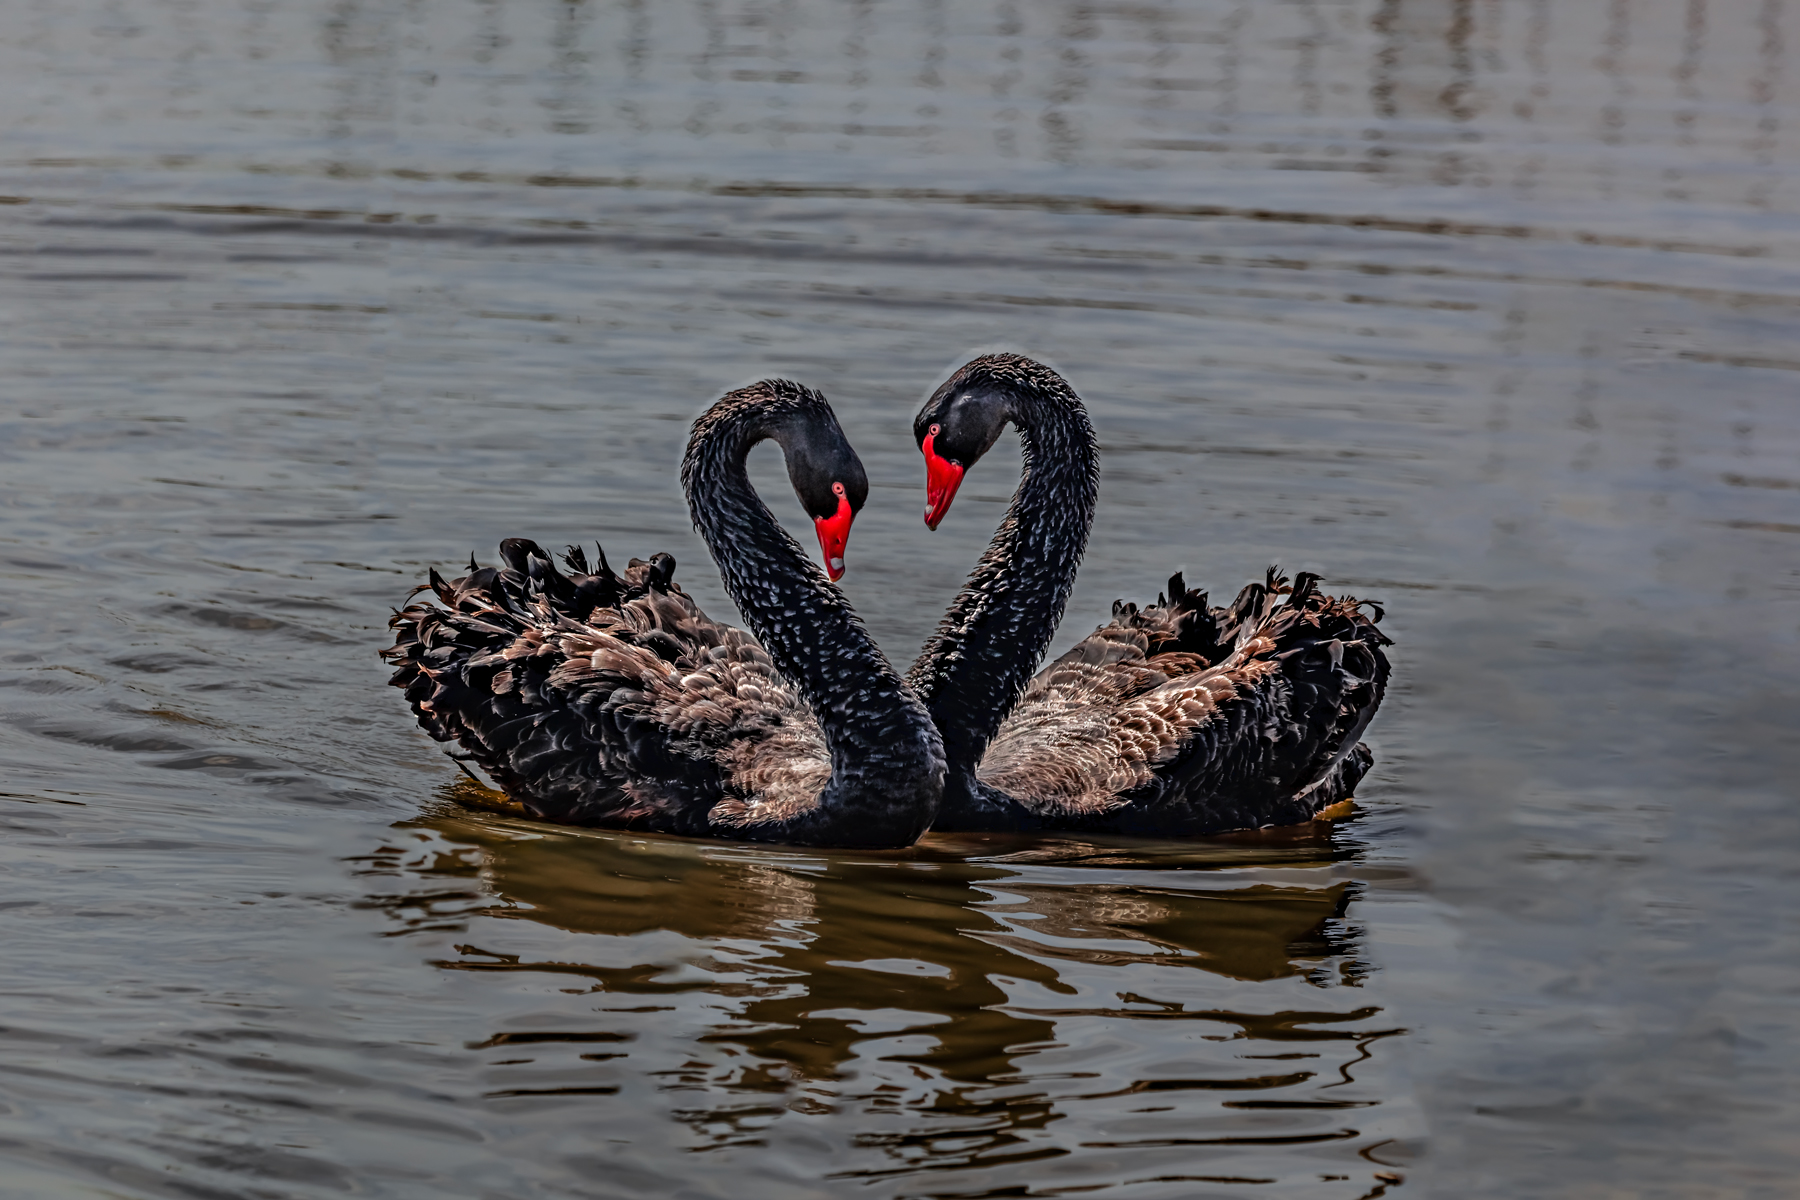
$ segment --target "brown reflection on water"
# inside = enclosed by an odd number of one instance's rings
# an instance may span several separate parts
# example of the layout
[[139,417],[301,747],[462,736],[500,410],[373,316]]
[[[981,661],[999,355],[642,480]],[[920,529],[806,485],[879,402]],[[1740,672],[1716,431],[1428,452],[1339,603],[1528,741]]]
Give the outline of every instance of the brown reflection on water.
[[[434,965],[449,972],[519,981],[539,1001],[466,1045],[481,1056],[488,1102],[662,1105],[697,1149],[766,1144],[792,1115],[834,1115],[844,1178],[939,1170],[974,1171],[1114,1153],[1127,1146],[1192,1166],[1199,1146],[1230,1160],[1309,1143],[1379,1143],[1341,1115],[1379,1100],[1343,1091],[1375,1041],[1398,1031],[1353,988],[1368,968],[1347,911],[1361,886],[1333,870],[1344,855],[1327,826],[1188,845],[936,837],[906,852],[844,856],[560,829],[461,808],[454,799],[485,803],[489,795],[463,782],[430,815],[396,828],[406,836],[359,860],[374,880],[405,882],[369,900],[394,915],[397,934],[455,929],[469,935]],[[1280,873],[1280,881],[1244,882],[1262,869]]]

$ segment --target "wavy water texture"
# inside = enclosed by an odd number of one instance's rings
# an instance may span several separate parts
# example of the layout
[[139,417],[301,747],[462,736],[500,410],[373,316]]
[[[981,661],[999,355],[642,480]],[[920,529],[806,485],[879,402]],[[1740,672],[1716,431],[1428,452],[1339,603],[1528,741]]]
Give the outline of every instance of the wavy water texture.
[[[15,4],[0,27],[0,792],[6,968],[0,980],[0,1193],[150,1197],[991,1197],[1762,1196],[1796,1176],[1796,638],[1800,636],[1796,5],[1786,0],[1355,0],[1340,4],[532,0],[510,4],[68,2]],[[1017,478],[1010,437],[971,477],[939,533],[925,532],[912,411],[969,350],[998,343],[1050,357],[1087,398],[1105,450],[1099,522],[1055,652],[1176,571],[1225,595],[1275,561],[1384,603],[1397,665],[1355,815],[1335,824],[1186,844],[934,837],[906,854],[829,855],[553,829],[497,812],[413,726],[373,654],[411,584],[515,535],[679,559],[678,578],[712,614],[732,615],[674,480],[688,420],[730,386],[786,374],[828,394],[872,479],[844,586],[891,657],[909,659],[987,540]],[[751,466],[784,522],[787,486],[772,450]]]

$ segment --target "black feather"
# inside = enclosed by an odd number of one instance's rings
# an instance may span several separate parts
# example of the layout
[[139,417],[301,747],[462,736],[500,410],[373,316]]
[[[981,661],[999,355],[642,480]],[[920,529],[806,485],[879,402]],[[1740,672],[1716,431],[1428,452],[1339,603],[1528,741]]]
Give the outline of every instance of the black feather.
[[952,766],[938,829],[1058,829],[1150,835],[1199,834],[1303,821],[1350,793],[1373,759],[1358,740],[1380,703],[1389,672],[1378,604],[1322,595],[1319,575],[1300,571],[1291,584],[1275,565],[1219,609],[1176,572],[1153,606],[1115,601],[1111,620],[1025,683],[1010,684],[1035,664],[1057,623],[1091,528],[1098,453],[1080,399],[1059,375],[1032,361],[999,354],[966,365],[925,406],[934,413],[944,395],[1002,387],[1025,449],[1025,476],[993,542],[911,672],[944,734]]
[[852,846],[906,845],[934,815],[943,773],[942,747],[929,720],[836,593],[757,500],[744,473],[743,456],[778,415],[833,453],[843,437],[821,396],[779,381],[732,393],[697,420],[684,473],[695,515],[718,522],[702,531],[733,588],[733,571],[753,570],[762,589],[747,600],[742,585],[732,592],[751,618],[762,592],[773,592],[829,672],[788,645],[769,648],[748,633],[710,620],[674,581],[675,559],[660,552],[616,575],[597,545],[595,571],[580,548],[568,547],[565,573],[534,541],[516,537],[500,543],[501,568],[476,566],[452,582],[430,571],[427,600],[418,591],[390,622],[395,641],[382,653],[422,727],[435,740],[453,744],[532,815],[556,821],[683,834]]

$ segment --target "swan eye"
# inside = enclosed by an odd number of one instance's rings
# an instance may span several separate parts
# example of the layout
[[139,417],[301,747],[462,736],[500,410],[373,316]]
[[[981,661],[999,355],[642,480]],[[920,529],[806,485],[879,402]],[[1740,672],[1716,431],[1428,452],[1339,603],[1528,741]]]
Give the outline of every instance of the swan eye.
[[941,426],[937,424],[934,424],[930,426],[928,433],[931,436],[936,436],[941,430]]
[[845,486],[840,482],[834,482],[832,485],[832,491],[840,497],[845,495]]

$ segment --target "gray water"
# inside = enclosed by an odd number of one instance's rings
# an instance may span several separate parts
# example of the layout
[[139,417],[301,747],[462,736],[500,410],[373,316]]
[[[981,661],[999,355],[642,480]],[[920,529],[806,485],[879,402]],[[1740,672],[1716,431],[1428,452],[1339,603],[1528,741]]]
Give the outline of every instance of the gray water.
[[[0,1196],[11,1197],[1565,1197],[1786,1197],[1800,1168],[1799,657],[1800,8],[1787,0],[1294,0],[1290,3],[736,0],[477,3],[13,0],[0,6],[0,911]],[[1177,570],[1222,595],[1277,561],[1386,603],[1397,681],[1368,737],[1379,758],[1348,821],[1191,843],[933,837],[907,854],[830,854],[565,830],[495,815],[414,725],[376,658],[388,613],[432,564],[449,569],[511,535],[678,558],[677,577],[711,613],[731,615],[674,478],[688,421],[727,388],[780,374],[824,390],[872,475],[844,586],[892,658],[908,660],[992,531],[1017,476],[1016,441],[981,465],[939,533],[926,532],[911,412],[971,350],[1000,344],[1048,357],[1087,398],[1105,447],[1100,515],[1059,649]],[[802,525],[771,449],[752,462],[781,518]]]

